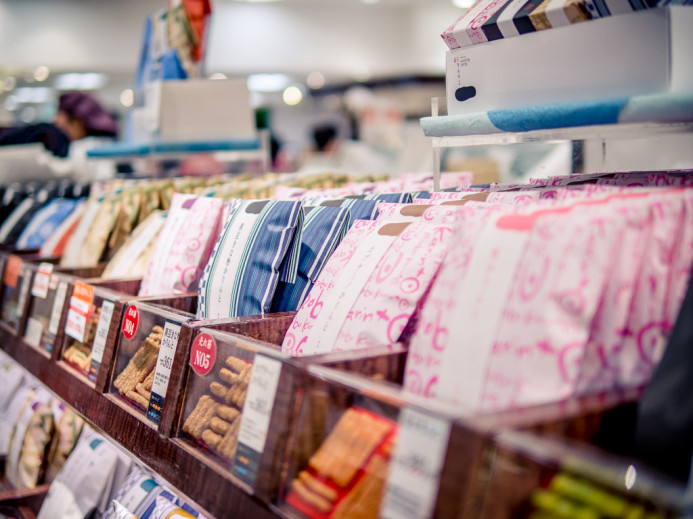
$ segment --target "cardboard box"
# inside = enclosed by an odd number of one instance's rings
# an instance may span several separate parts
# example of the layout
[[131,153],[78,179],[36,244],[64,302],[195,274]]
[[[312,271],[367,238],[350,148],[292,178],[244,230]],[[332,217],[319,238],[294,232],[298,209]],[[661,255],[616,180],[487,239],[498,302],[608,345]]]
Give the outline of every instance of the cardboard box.
[[185,81],[169,81],[158,84],[159,93],[153,97],[156,123],[158,127],[158,141],[165,142],[200,141],[222,139],[257,139],[253,112],[250,106],[249,93],[245,80],[187,80]]
[[693,90],[693,69],[690,65],[690,50],[693,46],[693,7],[673,6],[626,14],[495,41],[448,51],[446,62],[446,85],[449,116],[504,109],[670,92],[683,92]]

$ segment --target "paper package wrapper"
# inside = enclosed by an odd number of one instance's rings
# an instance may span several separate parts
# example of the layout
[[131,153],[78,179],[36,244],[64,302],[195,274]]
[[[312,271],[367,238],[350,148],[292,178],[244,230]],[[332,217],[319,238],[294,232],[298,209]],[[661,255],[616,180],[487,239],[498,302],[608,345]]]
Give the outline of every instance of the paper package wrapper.
[[139,278],[143,277],[147,269],[159,236],[166,220],[166,212],[155,210],[143,221],[134,230],[106,266],[102,274],[103,279],[116,278]]
[[144,296],[183,293],[196,290],[204,268],[210,256],[218,235],[223,203],[221,199],[201,197],[176,193],[173,197],[166,221],[157,241],[140,289],[139,296]]
[[417,221],[412,222],[395,240],[372,272],[344,321],[335,343],[334,351],[359,349],[390,345],[399,341],[403,332],[415,313],[417,306],[429,287],[447,253],[456,229],[465,222],[463,206],[436,206],[428,208]]
[[86,425],[75,448],[52,483],[37,516],[38,519],[81,519],[94,510],[100,515],[104,513],[113,496],[124,480],[132,462],[103,437]]

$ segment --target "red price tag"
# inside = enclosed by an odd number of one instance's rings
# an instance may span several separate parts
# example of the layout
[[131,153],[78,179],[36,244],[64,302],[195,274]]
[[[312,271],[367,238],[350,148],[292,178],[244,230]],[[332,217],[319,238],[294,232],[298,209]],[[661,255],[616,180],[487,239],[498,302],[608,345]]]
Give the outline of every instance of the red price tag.
[[122,327],[122,332],[126,339],[132,339],[135,334],[137,330],[138,324],[138,316],[139,318],[137,307],[132,305],[126,310],[125,316]]
[[14,255],[10,255],[7,261],[3,278],[4,284],[12,288],[16,288],[21,269],[23,265],[22,259],[19,257]]
[[211,371],[214,365],[216,356],[216,343],[214,338],[208,334],[204,333],[197,336],[192,346],[190,356],[190,364],[195,372],[199,375],[206,375]]

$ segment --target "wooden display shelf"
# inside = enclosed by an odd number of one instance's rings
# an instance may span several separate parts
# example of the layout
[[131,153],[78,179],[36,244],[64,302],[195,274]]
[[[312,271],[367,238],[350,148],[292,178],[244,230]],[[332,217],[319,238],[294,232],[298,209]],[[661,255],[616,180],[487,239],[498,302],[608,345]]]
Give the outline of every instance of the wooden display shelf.
[[113,400],[95,390],[85,378],[77,377],[61,363],[56,363],[18,337],[4,322],[0,322],[0,347],[26,369],[40,380],[52,391],[71,406],[91,424],[156,472],[183,494],[191,499],[200,507],[202,512],[220,518],[233,516],[238,517],[268,518],[276,516],[265,505],[234,484],[228,473],[206,462],[196,452],[183,448],[175,442],[162,436],[142,417],[134,415]]

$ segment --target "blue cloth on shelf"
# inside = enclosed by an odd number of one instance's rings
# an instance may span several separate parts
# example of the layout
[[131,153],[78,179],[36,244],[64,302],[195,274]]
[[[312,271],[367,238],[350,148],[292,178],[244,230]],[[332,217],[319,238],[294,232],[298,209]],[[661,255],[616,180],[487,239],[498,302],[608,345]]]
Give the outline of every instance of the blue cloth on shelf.
[[693,92],[644,95],[597,100],[554,104],[458,115],[421,118],[421,125],[425,135],[429,137],[480,135],[507,132],[520,132],[571,127],[627,123],[664,123],[693,122]]

